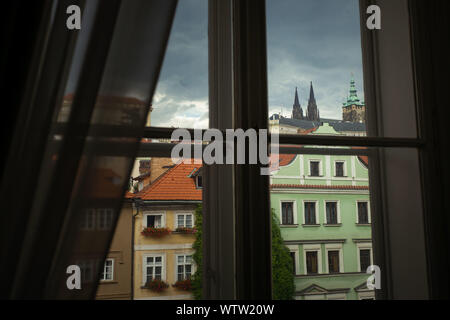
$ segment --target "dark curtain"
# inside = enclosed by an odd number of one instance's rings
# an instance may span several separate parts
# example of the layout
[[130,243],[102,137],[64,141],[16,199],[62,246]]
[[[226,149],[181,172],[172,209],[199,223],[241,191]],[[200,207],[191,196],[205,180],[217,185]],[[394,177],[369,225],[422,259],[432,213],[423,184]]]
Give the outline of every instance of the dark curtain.
[[[0,271],[5,276],[0,286],[1,298],[24,299],[92,299],[95,295],[98,281],[114,230],[121,204],[128,185],[128,179],[138,149],[169,36],[177,1],[142,0],[43,1],[35,17],[37,24],[25,40],[33,44],[27,65],[17,82],[21,87],[21,93],[12,99],[10,107],[15,108],[17,115],[15,125],[12,130],[1,182],[0,221],[1,234]],[[67,267],[74,264],[87,267],[94,276],[82,283],[81,290],[69,290],[66,285]],[[66,29],[67,7],[76,4],[82,8],[81,30]],[[21,51],[14,36],[3,47],[7,52],[1,56],[11,58],[10,63],[21,64],[20,60],[14,60],[14,51]],[[24,21],[9,19],[10,30]],[[105,216],[93,218],[94,226],[88,229],[93,214]],[[7,76],[2,73],[2,83]]]

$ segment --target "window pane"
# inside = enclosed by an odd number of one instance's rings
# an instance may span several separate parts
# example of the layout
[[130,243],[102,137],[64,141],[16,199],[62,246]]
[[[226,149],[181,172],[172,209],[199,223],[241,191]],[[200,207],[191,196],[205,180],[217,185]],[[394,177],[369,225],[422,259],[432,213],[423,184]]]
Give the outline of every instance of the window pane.
[[358,222],[361,224],[367,224],[369,223],[368,210],[368,203],[366,202],[358,202]]
[[359,251],[360,255],[360,262],[361,272],[365,272],[367,269],[371,264],[371,250],[369,249],[362,249]]
[[208,92],[208,19],[207,0],[186,0],[178,2],[177,10],[157,87],[152,102],[152,111],[149,117],[147,125],[162,127],[205,128],[209,127]]
[[[364,150],[357,150],[350,147],[328,147],[306,146],[294,147],[281,145],[281,151],[298,152],[281,154],[278,159],[279,167],[273,168],[270,179],[271,183],[270,194],[272,209],[277,217],[282,217],[283,204],[294,201],[299,204],[299,218],[302,222],[293,227],[283,225],[280,218],[280,233],[288,252],[299,251],[297,270],[299,274],[292,278],[295,287],[294,298],[302,300],[309,298],[308,292],[313,284],[328,292],[325,296],[333,293],[334,288],[349,289],[341,298],[358,300],[359,288],[365,286],[368,276],[360,272],[359,249],[372,246],[372,229],[370,225],[357,223],[359,213],[358,202],[369,204],[370,195],[369,178],[369,158]],[[308,177],[308,168],[312,159],[322,162],[323,177]],[[335,163],[340,161],[349,165],[348,177],[338,177],[334,175]]]
[[335,273],[339,272],[339,251],[328,251],[328,255],[329,271],[331,273]]
[[318,273],[318,256],[316,251],[309,251],[311,252],[306,252],[307,273],[308,274],[314,274]]
[[337,203],[335,202],[327,202],[326,205],[327,223],[330,224],[336,224],[338,223],[337,210]]
[[186,215],[186,226],[187,228],[191,228],[192,226],[192,215]]

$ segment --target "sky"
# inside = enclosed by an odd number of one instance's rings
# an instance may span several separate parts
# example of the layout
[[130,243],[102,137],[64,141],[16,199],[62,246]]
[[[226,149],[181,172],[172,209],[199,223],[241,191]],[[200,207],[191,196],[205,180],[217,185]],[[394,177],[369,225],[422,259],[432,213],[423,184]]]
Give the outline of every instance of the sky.
[[[281,113],[285,116],[291,116],[295,87],[298,87],[300,103],[305,111],[307,104],[310,82],[313,82],[315,96],[321,117],[328,118],[341,119],[342,113],[341,105],[348,93],[350,77],[354,75],[359,98],[363,98],[362,65],[359,25],[358,0],[267,0],[267,22],[269,109],[269,114]],[[180,0],[178,6],[157,88],[153,99],[152,126],[165,126],[203,128],[208,128],[208,55],[207,26],[207,0]]]

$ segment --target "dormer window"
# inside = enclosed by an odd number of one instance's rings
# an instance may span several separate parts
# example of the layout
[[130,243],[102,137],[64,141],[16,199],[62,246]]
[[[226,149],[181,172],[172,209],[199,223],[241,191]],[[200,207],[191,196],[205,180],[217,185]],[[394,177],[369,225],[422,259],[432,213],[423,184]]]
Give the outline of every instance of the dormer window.
[[204,187],[203,186],[202,176],[201,175],[197,175],[196,178],[196,188],[200,189],[200,188]]

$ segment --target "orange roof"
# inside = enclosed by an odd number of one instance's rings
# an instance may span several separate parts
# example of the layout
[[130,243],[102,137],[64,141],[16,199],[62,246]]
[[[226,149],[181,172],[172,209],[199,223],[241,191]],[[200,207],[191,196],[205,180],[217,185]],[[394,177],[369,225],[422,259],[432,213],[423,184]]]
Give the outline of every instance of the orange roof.
[[195,180],[189,175],[203,166],[200,164],[187,164],[182,162],[167,171],[151,184],[139,192],[134,194],[134,198],[139,198],[143,200],[175,200],[198,201],[202,201],[202,189],[196,189]]

